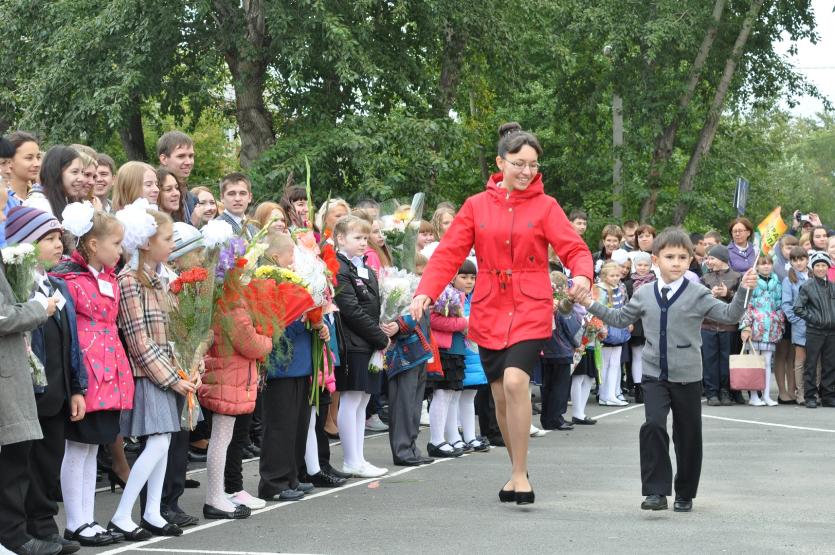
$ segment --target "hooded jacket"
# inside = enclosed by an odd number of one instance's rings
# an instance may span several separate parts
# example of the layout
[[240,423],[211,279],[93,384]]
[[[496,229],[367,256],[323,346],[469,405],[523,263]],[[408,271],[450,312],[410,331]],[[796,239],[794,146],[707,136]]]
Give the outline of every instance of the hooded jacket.
[[593,268],[591,253],[586,245],[573,229],[556,199],[544,193],[541,174],[537,174],[526,190],[507,191],[499,186],[503,175],[497,172],[487,181],[486,190],[467,199],[430,259],[415,295],[424,294],[435,300],[457,272],[461,263],[475,246],[478,271],[476,286],[471,298],[469,338],[482,347],[493,349],[502,349],[524,340],[545,339],[551,336],[553,313],[551,284],[549,279],[548,246],[552,246],[559,257],[575,276],[582,276],[592,280]]

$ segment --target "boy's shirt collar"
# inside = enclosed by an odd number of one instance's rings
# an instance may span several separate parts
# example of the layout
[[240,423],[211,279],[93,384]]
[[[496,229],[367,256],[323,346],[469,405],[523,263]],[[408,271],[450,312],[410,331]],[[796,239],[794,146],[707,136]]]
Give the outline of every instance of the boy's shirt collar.
[[668,295],[668,299],[673,297],[681,286],[685,278],[683,276],[679,278],[673,282],[668,284],[664,282],[663,277],[659,276],[656,281],[658,293],[661,294],[662,292],[662,288],[666,286],[670,287],[670,291]]

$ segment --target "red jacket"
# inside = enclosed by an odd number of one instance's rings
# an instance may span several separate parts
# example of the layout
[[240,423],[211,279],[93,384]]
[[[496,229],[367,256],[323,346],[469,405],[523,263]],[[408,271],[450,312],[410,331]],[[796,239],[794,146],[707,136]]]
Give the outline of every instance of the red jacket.
[[553,315],[552,292],[549,276],[548,245],[552,246],[565,266],[571,269],[572,275],[593,278],[592,253],[573,229],[556,199],[544,194],[540,173],[525,191],[515,190],[508,195],[507,190],[497,187],[503,176],[497,172],[487,183],[487,190],[467,199],[430,259],[416,293],[436,299],[455,274],[474,245],[478,267],[477,281],[471,300],[469,338],[479,345],[491,349],[501,349],[524,340],[547,338],[551,336]]
[[215,325],[214,329],[215,341],[205,359],[205,371],[199,391],[199,403],[213,412],[226,415],[235,415],[248,414],[254,411],[258,388],[258,360],[264,359],[272,350],[272,338],[258,333],[246,308],[239,306],[226,315],[220,317],[227,319],[223,325]]

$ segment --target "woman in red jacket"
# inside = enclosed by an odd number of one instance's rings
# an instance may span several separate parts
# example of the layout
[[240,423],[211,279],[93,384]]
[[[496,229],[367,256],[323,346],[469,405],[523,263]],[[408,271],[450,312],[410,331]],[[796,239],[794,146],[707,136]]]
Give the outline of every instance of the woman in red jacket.
[[496,162],[501,171],[491,176],[484,191],[467,199],[426,267],[411,307],[413,317],[418,319],[454,276],[461,263],[474,245],[478,268],[476,287],[472,296],[469,336],[479,347],[480,356],[495,400],[497,419],[512,462],[512,476],[499,493],[502,502],[533,503],[534,494],[527,477],[527,452],[531,419],[530,378],[545,339],[550,337],[553,316],[552,291],[549,278],[548,249],[549,243],[572,273],[574,284],[569,294],[575,296],[589,291],[593,270],[591,252],[573,229],[557,201],[544,193],[538,162],[542,149],[536,137],[515,123],[501,125]]

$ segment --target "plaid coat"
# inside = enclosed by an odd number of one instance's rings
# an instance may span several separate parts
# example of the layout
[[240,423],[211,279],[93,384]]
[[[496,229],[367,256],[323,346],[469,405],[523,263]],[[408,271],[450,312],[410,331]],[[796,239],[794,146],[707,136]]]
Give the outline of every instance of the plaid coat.
[[162,389],[167,389],[179,380],[174,360],[174,353],[168,338],[168,322],[167,297],[162,283],[157,275],[148,275],[152,288],[142,285],[132,270],[126,267],[118,277],[120,294],[118,324],[123,333],[129,361],[134,377],[143,377],[148,378]]

